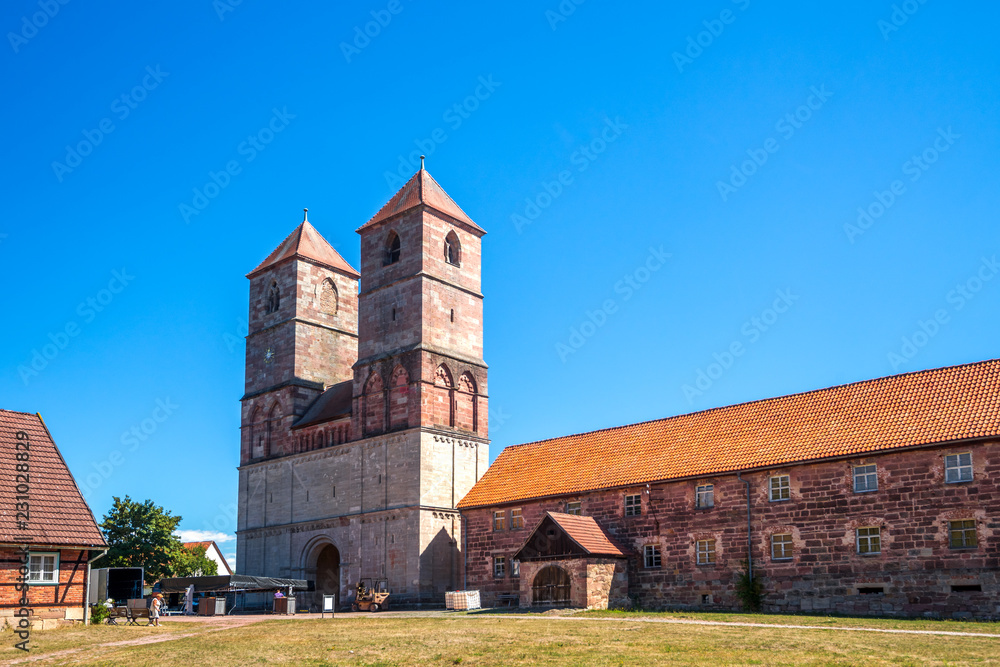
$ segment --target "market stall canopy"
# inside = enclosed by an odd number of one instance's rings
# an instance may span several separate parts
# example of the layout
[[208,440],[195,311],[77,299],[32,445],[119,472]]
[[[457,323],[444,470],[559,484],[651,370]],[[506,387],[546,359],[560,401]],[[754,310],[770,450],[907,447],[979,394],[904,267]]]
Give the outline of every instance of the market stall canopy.
[[193,584],[195,592],[252,591],[284,590],[290,587],[296,590],[308,590],[309,586],[306,580],[276,578],[234,574],[234,575],[167,578],[159,580],[161,593],[183,593]]

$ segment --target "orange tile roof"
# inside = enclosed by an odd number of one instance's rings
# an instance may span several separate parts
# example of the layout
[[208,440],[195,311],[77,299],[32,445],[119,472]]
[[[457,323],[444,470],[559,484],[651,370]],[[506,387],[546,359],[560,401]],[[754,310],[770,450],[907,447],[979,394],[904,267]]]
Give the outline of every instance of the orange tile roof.
[[304,221],[259,265],[246,276],[250,278],[267,268],[293,257],[301,257],[346,274],[354,278],[359,278],[360,274],[348,263],[341,256],[308,221]]
[[589,554],[596,555],[626,556],[625,550],[616,543],[613,538],[597,522],[594,517],[553,512],[546,512],[546,516],[550,518],[575,542]]
[[478,232],[485,233],[451,198],[426,170],[421,168],[411,178],[371,219],[357,230],[359,232],[394,216],[423,204],[445,214],[470,226]]
[[1000,359],[881,378],[803,393],[724,407],[669,418],[507,447],[458,506],[463,509],[649,482],[775,466],[832,457],[853,456],[898,448],[969,439],[1000,436]]
[[[93,515],[52,438],[39,415],[5,410],[0,410],[0,486],[0,495],[3,505],[0,509],[0,543],[26,542],[34,545],[65,546],[78,546],[104,548],[106,544]],[[25,528],[19,527],[14,503],[18,494],[15,465],[28,464],[28,517]],[[28,436],[29,449],[17,448],[19,431]],[[28,453],[28,461],[17,461],[17,452]]]

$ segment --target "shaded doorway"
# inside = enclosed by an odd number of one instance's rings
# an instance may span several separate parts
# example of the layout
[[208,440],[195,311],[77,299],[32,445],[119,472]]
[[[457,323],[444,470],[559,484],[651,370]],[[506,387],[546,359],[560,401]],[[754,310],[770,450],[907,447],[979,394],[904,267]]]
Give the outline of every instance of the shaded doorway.
[[563,569],[554,565],[550,565],[541,569],[533,579],[532,588],[532,598],[533,604],[568,604],[570,600],[571,590],[569,574]]
[[326,545],[317,556],[315,586],[317,595],[336,595],[335,603],[339,608],[340,600],[340,565],[341,561],[339,551],[332,545]]

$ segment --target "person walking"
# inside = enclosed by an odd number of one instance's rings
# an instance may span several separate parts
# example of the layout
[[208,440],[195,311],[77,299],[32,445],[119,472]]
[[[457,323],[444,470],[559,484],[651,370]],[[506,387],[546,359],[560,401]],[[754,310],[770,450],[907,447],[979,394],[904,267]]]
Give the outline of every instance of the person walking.
[[156,593],[153,597],[150,608],[150,616],[152,623],[156,628],[159,624],[158,621],[162,604],[162,594]]

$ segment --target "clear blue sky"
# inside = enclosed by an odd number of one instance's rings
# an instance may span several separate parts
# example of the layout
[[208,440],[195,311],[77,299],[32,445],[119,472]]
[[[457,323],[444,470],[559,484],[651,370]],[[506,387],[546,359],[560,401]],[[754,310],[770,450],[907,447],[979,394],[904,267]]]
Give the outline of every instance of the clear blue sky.
[[[996,3],[922,3],[850,2],[804,7],[758,2],[635,3],[562,2],[505,4],[416,2],[266,3],[55,3],[46,18],[38,2],[16,0],[3,8],[3,214],[0,220],[0,255],[6,298],[0,337],[0,407],[42,413],[78,480],[101,480],[87,496],[99,518],[115,494],[152,499],[184,517],[184,530],[236,530],[225,508],[236,500],[248,272],[301,221],[301,208],[349,262],[358,267],[358,228],[393,194],[391,172],[416,168],[407,156],[427,152],[429,172],[488,233],[484,244],[485,341],[490,372],[492,455],[510,444],[908,371],[998,357],[1000,277],[991,262],[1000,251],[1000,123]],[[51,342],[44,369],[23,373]],[[144,441],[121,439],[145,422]]]

